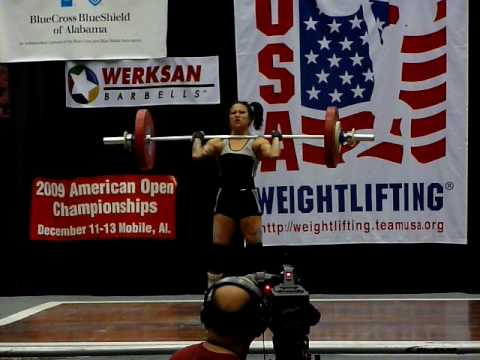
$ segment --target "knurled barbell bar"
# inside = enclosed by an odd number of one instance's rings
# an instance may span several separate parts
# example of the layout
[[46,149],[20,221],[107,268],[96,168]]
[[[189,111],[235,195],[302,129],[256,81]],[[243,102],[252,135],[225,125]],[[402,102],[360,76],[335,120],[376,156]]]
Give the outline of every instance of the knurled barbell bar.
[[[142,170],[151,170],[154,166],[156,151],[156,142],[163,141],[178,141],[191,140],[193,135],[167,136],[155,136],[155,131],[153,121],[149,110],[145,109],[137,110],[135,122],[135,134],[124,132],[124,136],[114,137],[104,137],[103,142],[107,145],[121,145],[130,150],[134,149],[137,160]],[[337,107],[328,107],[325,115],[324,134],[315,135],[301,134],[283,134],[284,139],[324,139],[325,162],[328,168],[336,168],[341,147],[347,144],[351,145],[361,141],[374,141],[376,137],[372,134],[366,134],[356,133],[355,130],[345,133],[341,128],[338,111]],[[205,140],[217,138],[226,139],[254,139],[259,137],[263,137],[269,139],[272,135],[205,135]]]

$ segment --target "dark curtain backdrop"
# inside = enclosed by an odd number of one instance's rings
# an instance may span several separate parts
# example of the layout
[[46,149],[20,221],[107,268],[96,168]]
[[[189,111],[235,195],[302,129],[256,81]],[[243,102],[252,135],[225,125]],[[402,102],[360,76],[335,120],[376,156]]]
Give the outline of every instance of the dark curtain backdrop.
[[[65,108],[64,62],[45,62],[9,64],[12,119],[0,122],[2,161],[1,189],[2,193],[1,242],[0,295],[55,294],[195,294],[204,291],[207,247],[211,240],[212,211],[217,184],[216,165],[214,161],[191,162],[189,142],[158,144],[156,165],[152,173],[175,175],[178,181],[177,210],[177,239],[172,241],[81,241],[61,243],[31,242],[28,237],[31,183],[34,177],[69,178],[100,175],[138,173],[133,156],[116,147],[107,147],[102,144],[102,136],[116,136],[132,129],[137,108],[69,109]],[[476,267],[480,247],[474,230],[476,189],[472,149],[470,150],[469,205],[469,245],[414,244],[271,247],[266,250],[266,261],[269,271],[278,271],[281,264],[287,262],[295,265],[304,285],[311,293],[409,293],[432,292],[476,292],[480,290]],[[236,76],[233,1],[197,1],[173,0],[169,2],[168,56],[200,56],[219,55],[220,62],[221,105],[150,107],[157,131],[163,135],[188,134],[200,129],[208,133],[221,133],[225,124],[227,107],[236,97]],[[470,135],[476,132],[475,110],[470,108]],[[242,258],[237,256],[235,263],[241,267]]]

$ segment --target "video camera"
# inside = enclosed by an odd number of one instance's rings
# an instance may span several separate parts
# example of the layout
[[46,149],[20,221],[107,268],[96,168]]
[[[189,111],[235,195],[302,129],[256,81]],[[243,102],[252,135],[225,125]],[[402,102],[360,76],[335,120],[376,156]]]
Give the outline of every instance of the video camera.
[[273,332],[273,344],[276,360],[305,360],[310,359],[309,344],[309,340],[308,335],[311,327],[319,322],[320,318],[320,312],[310,303],[309,294],[303,287],[295,282],[295,275],[293,266],[289,265],[283,265],[280,275],[258,272],[253,274],[245,275],[251,280],[262,290],[269,313],[269,323],[268,328]]

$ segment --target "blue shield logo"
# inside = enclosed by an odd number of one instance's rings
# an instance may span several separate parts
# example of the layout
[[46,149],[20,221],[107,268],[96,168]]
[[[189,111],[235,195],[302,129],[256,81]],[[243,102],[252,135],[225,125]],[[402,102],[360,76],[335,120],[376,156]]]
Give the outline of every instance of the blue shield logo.
[[89,0],[89,1],[92,5],[96,6],[101,3],[102,0]]

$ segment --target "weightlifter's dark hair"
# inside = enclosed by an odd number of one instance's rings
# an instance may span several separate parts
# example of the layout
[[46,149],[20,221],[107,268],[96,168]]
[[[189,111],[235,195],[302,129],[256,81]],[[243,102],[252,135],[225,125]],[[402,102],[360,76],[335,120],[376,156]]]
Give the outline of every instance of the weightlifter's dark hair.
[[230,109],[234,104],[240,104],[245,105],[248,111],[249,118],[252,119],[253,123],[255,129],[258,130],[262,127],[263,123],[263,116],[264,112],[263,107],[259,102],[249,102],[251,103],[244,101],[236,101],[231,105]]

